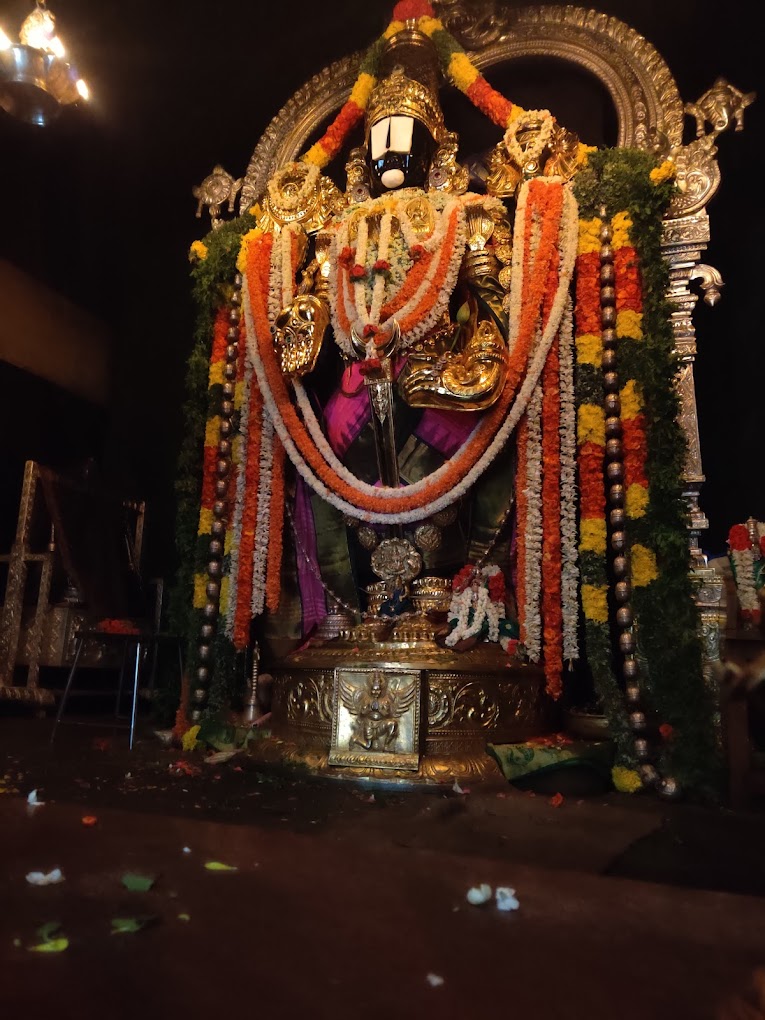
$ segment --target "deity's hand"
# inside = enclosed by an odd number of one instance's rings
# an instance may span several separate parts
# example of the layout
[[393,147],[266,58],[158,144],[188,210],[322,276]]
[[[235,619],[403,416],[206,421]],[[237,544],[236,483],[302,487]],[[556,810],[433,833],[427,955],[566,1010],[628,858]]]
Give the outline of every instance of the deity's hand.
[[284,375],[301,377],[311,372],[315,366],[329,321],[329,311],[325,302],[315,295],[306,293],[297,295],[291,303],[283,309],[276,319],[273,342]]

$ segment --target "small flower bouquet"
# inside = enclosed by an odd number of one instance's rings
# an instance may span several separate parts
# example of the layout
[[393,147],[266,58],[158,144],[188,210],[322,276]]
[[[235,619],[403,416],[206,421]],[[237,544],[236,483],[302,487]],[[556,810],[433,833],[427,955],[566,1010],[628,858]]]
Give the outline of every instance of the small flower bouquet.
[[736,589],[739,618],[743,629],[753,629],[762,625],[762,610],[765,599],[765,523],[751,518],[744,524],[736,524],[731,527],[728,537],[728,553]]
[[505,578],[500,568],[493,564],[478,568],[471,564],[466,564],[453,579],[452,589],[453,593],[448,615],[450,630],[445,639],[446,646],[457,648],[464,647],[463,642],[483,640],[499,643],[505,651],[513,652],[517,644],[518,632],[517,625],[506,617],[506,597]]

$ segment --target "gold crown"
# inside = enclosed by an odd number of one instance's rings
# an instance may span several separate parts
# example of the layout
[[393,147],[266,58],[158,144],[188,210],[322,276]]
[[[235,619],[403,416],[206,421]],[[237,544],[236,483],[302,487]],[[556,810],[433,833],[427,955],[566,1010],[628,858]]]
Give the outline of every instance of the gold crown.
[[366,131],[368,136],[370,128],[384,117],[397,116],[410,116],[421,122],[430,132],[435,141],[439,141],[444,131],[444,119],[436,94],[420,82],[407,76],[401,67],[397,67],[374,88],[369,100],[366,116]]

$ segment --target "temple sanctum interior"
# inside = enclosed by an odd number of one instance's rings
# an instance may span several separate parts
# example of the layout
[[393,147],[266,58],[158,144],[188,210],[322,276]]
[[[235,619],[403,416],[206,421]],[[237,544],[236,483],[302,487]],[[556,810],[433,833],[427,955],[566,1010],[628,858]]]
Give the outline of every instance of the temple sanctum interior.
[[287,1017],[472,1017],[499,1009],[545,1017],[765,1019],[765,346],[762,339],[762,64],[757,14],[742,2],[602,3],[596,8],[482,0],[389,0],[289,7],[11,0],[0,15],[0,122],[5,223],[0,235],[0,777],[0,1013],[10,1018],[205,1017],[242,1008]]

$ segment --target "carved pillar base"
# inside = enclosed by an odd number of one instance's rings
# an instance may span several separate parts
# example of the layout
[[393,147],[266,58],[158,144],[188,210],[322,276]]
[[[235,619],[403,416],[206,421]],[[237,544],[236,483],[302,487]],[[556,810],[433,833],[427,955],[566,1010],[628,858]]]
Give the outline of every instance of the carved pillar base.
[[[440,648],[433,642],[371,642],[360,648],[340,639],[318,648],[296,653],[273,668],[272,737],[251,745],[252,753],[259,759],[306,766],[317,775],[356,781],[363,779],[398,785],[488,781],[507,783],[496,762],[486,750],[487,744],[520,742],[555,731],[561,727],[555,706],[544,692],[544,674],[536,666],[524,665],[508,668],[506,656],[497,645],[481,644],[463,654]],[[387,767],[328,764],[331,756],[337,761],[339,750],[347,752],[348,736],[344,736],[340,747],[335,715],[343,710],[336,691],[336,673],[381,674],[393,681],[397,674],[419,675],[419,702],[414,766],[411,753],[401,756],[402,768],[396,768],[395,755],[389,755]]]
[[715,665],[721,658],[722,638],[726,622],[726,611],[722,604],[724,581],[722,577],[713,567],[704,567],[691,570],[691,578],[696,587],[695,600],[699,612],[703,652],[702,668],[705,683],[712,694],[716,708],[713,721],[716,741],[718,749],[722,753],[724,740],[720,708],[720,690],[715,674]]

